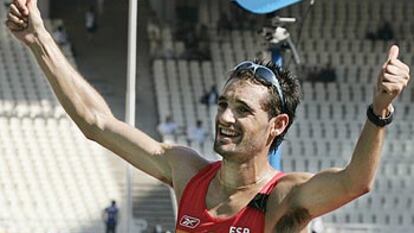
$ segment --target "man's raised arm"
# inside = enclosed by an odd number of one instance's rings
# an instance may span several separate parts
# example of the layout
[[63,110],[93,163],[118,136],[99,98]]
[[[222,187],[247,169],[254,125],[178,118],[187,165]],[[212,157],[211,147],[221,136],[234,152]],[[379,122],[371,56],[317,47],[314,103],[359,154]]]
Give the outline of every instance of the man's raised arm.
[[385,134],[385,128],[373,123],[376,122],[372,117],[381,119],[386,118],[393,112],[392,102],[402,91],[407,86],[409,79],[409,67],[403,63],[398,58],[399,48],[394,45],[389,50],[387,60],[383,66],[377,81],[371,110],[371,120],[367,120],[361,133],[349,164],[344,169],[332,168],[318,173],[302,184],[297,185],[287,197],[285,203],[291,210],[306,211],[307,219],[310,219],[333,210],[339,207],[371,190],[374,180],[375,174],[380,162],[380,156]]
[[[27,45],[34,55],[45,74],[54,92],[65,110],[78,126],[87,138],[95,141],[116,153],[136,167],[142,170],[152,176],[169,184],[172,183],[171,163],[174,159],[167,159],[166,153],[173,154],[180,147],[172,147],[159,143],[142,132],[116,119],[100,94],[85,81],[73,67],[69,63],[53,40],[51,35],[46,31],[37,6],[37,0],[15,0],[10,6],[10,10],[7,19],[6,24],[15,37]],[[183,150],[188,154],[190,150]]]

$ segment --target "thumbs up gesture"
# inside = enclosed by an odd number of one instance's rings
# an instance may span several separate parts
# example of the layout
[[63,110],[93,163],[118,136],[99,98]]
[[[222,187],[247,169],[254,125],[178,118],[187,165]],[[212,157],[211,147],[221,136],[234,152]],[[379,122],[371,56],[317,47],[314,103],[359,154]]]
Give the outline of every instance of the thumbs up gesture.
[[374,113],[379,116],[385,117],[392,108],[392,102],[395,98],[399,96],[408,83],[410,78],[410,72],[409,67],[398,59],[399,53],[399,47],[395,45],[392,45],[388,52],[388,56],[387,60],[383,65],[377,81],[377,83],[374,94],[373,107]]

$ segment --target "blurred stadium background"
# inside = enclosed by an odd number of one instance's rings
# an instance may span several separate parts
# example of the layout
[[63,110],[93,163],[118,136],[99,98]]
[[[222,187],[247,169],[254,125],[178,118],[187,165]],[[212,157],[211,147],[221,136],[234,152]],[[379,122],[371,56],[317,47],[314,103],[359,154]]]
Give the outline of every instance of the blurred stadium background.
[[[133,173],[133,202],[132,213],[127,213],[125,163],[109,152],[85,138],[66,115],[54,96],[29,51],[14,40],[3,24],[0,27],[0,233],[103,233],[102,211],[112,199],[117,200],[121,210],[121,225],[118,232],[125,232],[125,215],[132,214],[131,232],[138,232],[143,220],[148,223],[145,232],[153,232],[156,224],[162,225],[163,229],[174,231],[174,205],[169,189],[157,181],[137,171]],[[400,45],[401,59],[412,66],[414,62],[414,1],[410,0],[317,0],[311,8],[307,0],[277,11],[275,15],[296,18],[297,23],[284,25],[297,48],[302,64],[296,64],[289,49],[283,49],[285,65],[302,80],[304,99],[298,110],[298,116],[283,145],[282,166],[283,171],[304,171],[315,172],[331,166],[344,166],[349,158],[364,120],[366,107],[371,101],[374,81],[391,42]],[[182,129],[194,126],[197,119],[201,119],[210,135],[203,146],[193,145],[209,159],[217,159],[212,148],[215,107],[201,104],[200,100],[213,84],[221,87],[228,71],[238,62],[256,57],[270,46],[258,31],[270,23],[270,16],[253,15],[243,11],[227,0],[189,1],[138,0],[138,44],[136,125],[155,138],[162,140],[155,128],[170,114]],[[54,31],[63,24],[70,43],[61,46],[65,54],[80,71],[105,97],[117,117],[123,119],[125,102],[128,1],[38,0],[50,31]],[[323,217],[326,232],[414,232],[414,206],[413,111],[414,91],[410,85],[395,104],[397,113],[395,122],[389,126],[382,162],[372,192]],[[98,9],[98,30],[89,41],[84,27],[85,13],[89,5],[102,4]],[[329,65],[336,75],[329,79],[321,78],[321,74]],[[186,134],[181,134],[173,138],[163,138],[187,145]],[[392,37],[383,38],[379,35],[387,21]],[[5,19],[8,1],[4,0],[0,7],[0,18]]]

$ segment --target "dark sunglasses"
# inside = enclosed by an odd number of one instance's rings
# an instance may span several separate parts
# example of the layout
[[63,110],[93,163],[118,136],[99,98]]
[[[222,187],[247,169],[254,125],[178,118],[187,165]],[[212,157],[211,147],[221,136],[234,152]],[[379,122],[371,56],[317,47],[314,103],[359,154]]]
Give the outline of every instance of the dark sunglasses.
[[234,71],[238,71],[247,70],[252,71],[254,76],[258,79],[262,80],[269,84],[270,84],[276,88],[279,97],[281,102],[282,112],[285,108],[285,103],[283,93],[279,82],[277,78],[275,73],[270,69],[265,66],[257,64],[253,62],[249,61],[244,61],[235,66]]

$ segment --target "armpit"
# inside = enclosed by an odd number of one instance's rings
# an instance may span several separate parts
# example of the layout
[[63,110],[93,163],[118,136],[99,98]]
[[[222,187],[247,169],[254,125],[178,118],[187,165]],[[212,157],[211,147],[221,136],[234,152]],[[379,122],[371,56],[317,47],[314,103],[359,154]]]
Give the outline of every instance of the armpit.
[[298,208],[287,212],[284,216],[282,216],[276,225],[276,232],[279,233],[299,233],[302,228],[308,224],[308,223],[311,219],[311,217],[307,209],[302,208]]

